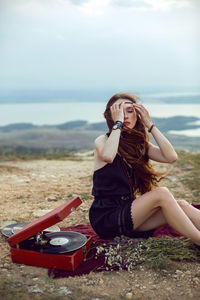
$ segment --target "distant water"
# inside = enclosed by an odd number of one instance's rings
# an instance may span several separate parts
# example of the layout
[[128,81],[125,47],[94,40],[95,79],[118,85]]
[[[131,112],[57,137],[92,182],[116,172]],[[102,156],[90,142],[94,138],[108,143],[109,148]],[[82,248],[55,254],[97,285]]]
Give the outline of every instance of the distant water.
[[[16,104],[0,104],[0,126],[2,126],[14,123],[32,123],[36,125],[46,125],[61,124],[69,121],[78,120],[87,120],[89,123],[100,122],[104,121],[103,114],[105,107],[106,103],[102,102],[66,102],[64,103],[34,103],[26,104],[22,103]],[[143,105],[148,109],[152,117],[170,117],[179,115],[186,116],[192,116],[200,118],[200,104],[177,104],[155,103],[151,103],[143,101]],[[195,134],[195,130],[193,130],[193,134],[190,132],[189,136]],[[196,130],[198,136],[200,136],[200,132]]]
[[69,121],[78,120],[86,120],[89,122],[99,122],[103,121],[103,113],[105,106],[105,104],[101,102],[67,102],[65,103],[34,103],[26,104],[22,103],[16,104],[0,104],[0,126],[1,126],[13,123],[18,123],[25,122],[32,123],[36,125],[48,125],[61,124]]

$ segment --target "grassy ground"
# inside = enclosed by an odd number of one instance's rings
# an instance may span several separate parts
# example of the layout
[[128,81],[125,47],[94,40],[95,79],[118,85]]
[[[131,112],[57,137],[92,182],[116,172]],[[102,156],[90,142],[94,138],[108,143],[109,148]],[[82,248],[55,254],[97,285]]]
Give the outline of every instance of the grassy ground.
[[177,162],[177,166],[187,173],[187,177],[186,175],[182,178],[180,179],[183,184],[191,190],[194,197],[195,197],[194,201],[200,203],[200,154],[193,154],[181,151],[180,153],[179,151],[179,159]]

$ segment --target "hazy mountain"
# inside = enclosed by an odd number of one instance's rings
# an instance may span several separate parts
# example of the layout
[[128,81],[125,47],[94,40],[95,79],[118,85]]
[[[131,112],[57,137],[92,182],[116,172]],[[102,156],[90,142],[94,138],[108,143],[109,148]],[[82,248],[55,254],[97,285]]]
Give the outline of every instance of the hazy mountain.
[[[19,123],[0,127],[0,155],[3,156],[28,153],[42,155],[49,151],[53,151],[57,153],[64,151],[91,150],[94,146],[94,141],[97,136],[106,132],[107,132],[107,127],[106,122],[96,123],[88,123],[87,121],[77,120],[78,121],[69,122],[59,125],[39,126],[35,126],[29,123]],[[177,117],[165,118],[154,118],[153,120],[161,131],[166,135],[173,144],[176,149],[180,149],[194,151],[199,151],[200,137],[191,137],[180,135],[170,134],[169,131],[174,130],[183,130],[200,128],[200,125],[194,123],[200,120],[200,119],[195,117],[191,117],[175,116]]]

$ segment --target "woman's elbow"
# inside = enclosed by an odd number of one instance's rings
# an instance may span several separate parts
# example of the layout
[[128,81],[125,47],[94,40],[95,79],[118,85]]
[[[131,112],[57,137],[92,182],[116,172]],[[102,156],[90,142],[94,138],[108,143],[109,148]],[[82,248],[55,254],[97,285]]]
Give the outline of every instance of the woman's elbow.
[[175,163],[178,159],[178,157],[177,153],[175,153],[170,157],[168,162],[171,164]]
[[103,155],[102,158],[103,161],[110,164],[114,161],[112,160],[114,160],[112,156],[107,155]]

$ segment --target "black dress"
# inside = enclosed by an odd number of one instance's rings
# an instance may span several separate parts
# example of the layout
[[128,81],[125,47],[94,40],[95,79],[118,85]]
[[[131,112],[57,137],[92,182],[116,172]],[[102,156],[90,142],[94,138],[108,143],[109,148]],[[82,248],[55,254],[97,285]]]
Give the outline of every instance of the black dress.
[[[142,232],[136,231],[133,228],[134,226],[131,215],[131,207],[133,200],[131,193],[131,188],[128,182],[128,178],[126,174],[122,165],[122,158],[117,154],[112,164],[107,164],[103,167],[95,171],[93,175],[93,184],[92,195],[94,196],[94,200],[90,208],[89,215],[90,222],[93,228],[98,235],[103,238],[109,238],[117,236],[123,235],[131,237],[149,237],[153,231]],[[134,179],[133,169],[127,165],[126,166],[127,172],[133,183]]]

